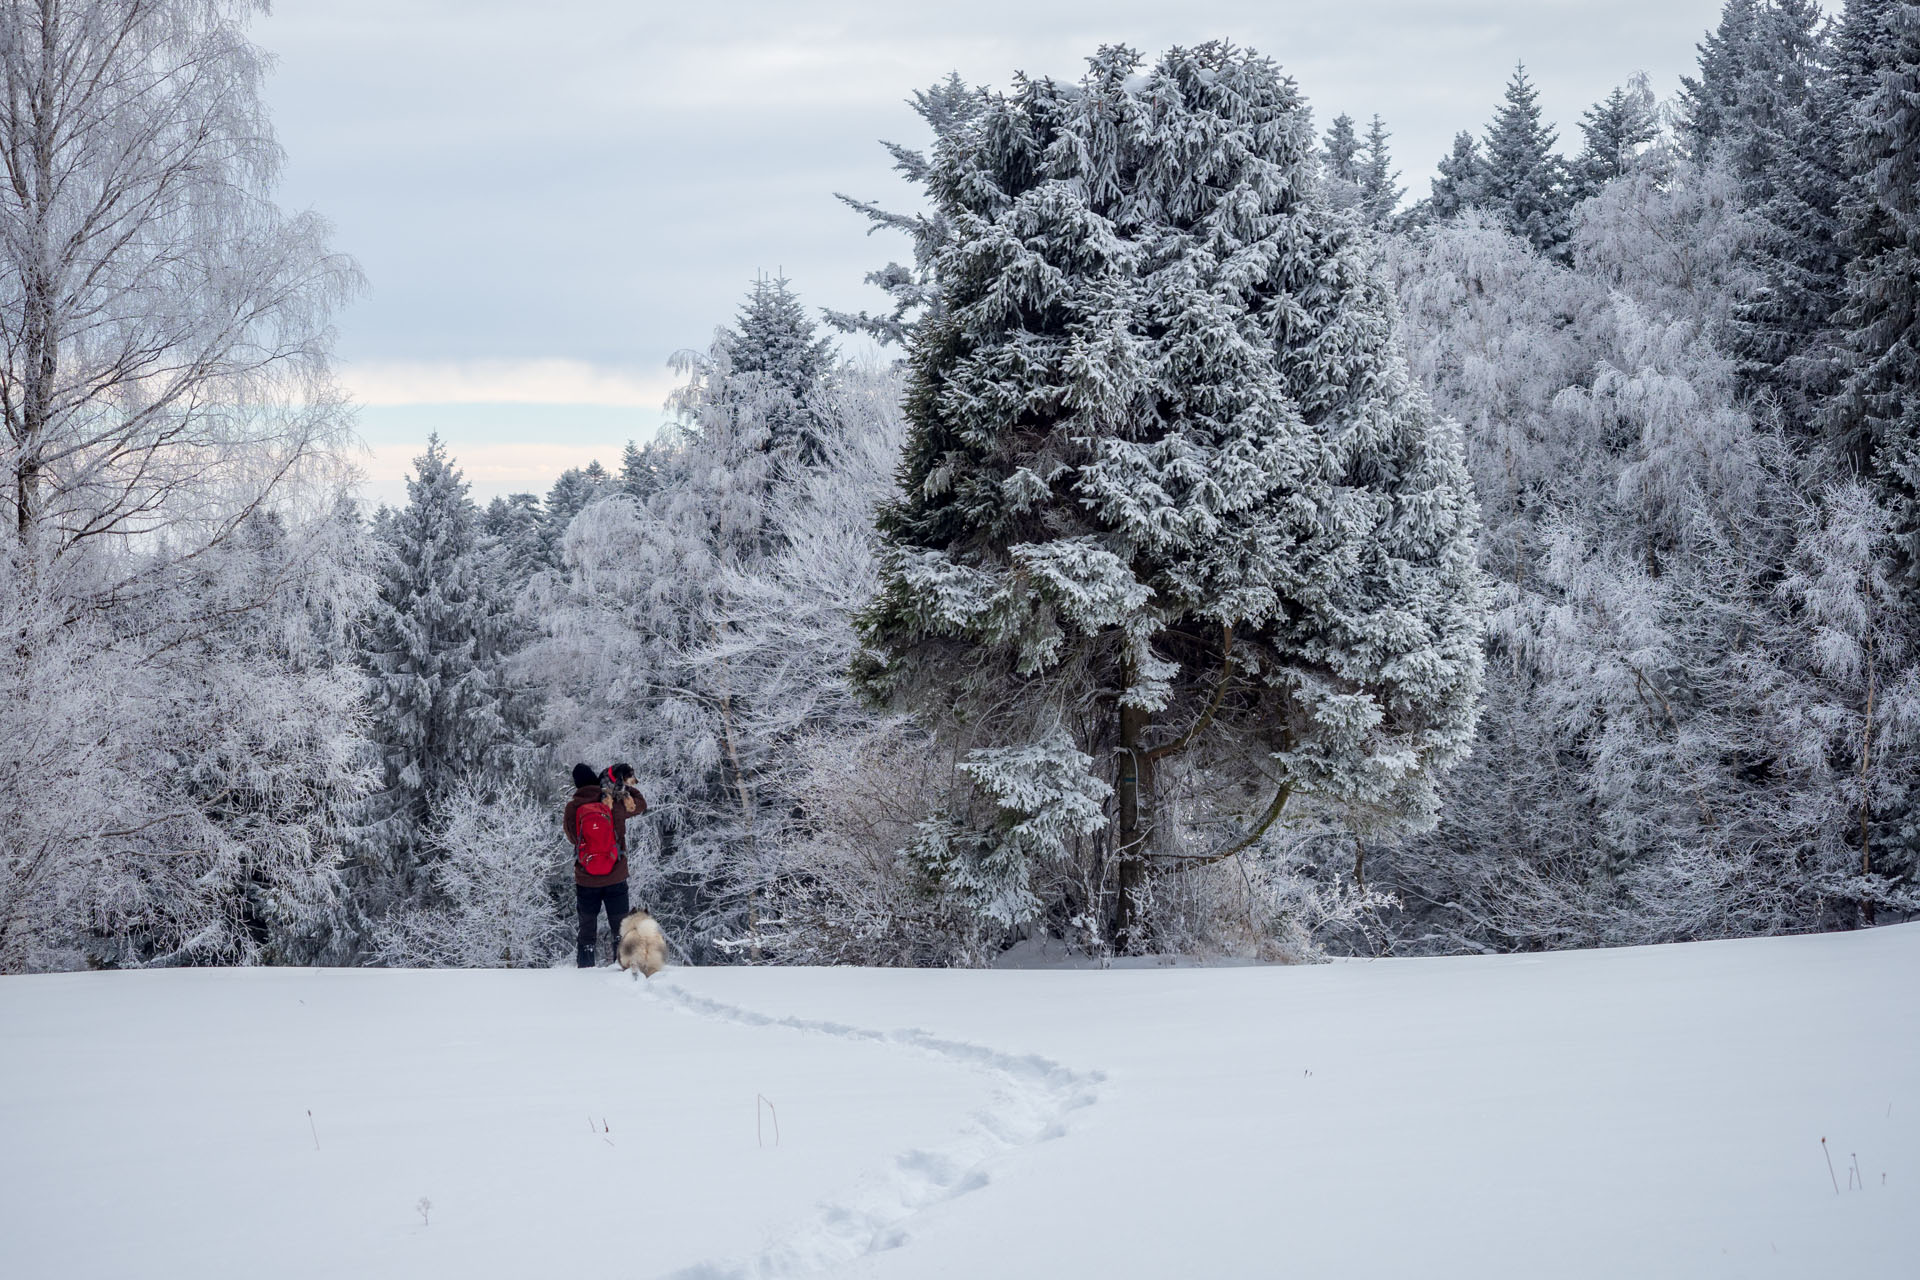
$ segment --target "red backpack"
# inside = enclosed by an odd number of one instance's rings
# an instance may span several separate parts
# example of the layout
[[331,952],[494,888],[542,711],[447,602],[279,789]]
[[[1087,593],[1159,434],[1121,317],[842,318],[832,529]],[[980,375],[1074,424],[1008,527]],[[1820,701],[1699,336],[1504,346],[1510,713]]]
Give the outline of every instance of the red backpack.
[[602,800],[580,804],[575,815],[577,857],[582,868],[589,876],[607,875],[617,864],[619,853],[610,806]]

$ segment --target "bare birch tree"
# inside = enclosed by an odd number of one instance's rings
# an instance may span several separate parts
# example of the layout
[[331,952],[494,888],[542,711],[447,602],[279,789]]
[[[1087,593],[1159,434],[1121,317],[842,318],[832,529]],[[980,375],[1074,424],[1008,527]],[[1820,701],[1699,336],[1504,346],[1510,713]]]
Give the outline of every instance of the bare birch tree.
[[326,380],[329,312],[358,282],[351,262],[326,250],[324,224],[315,214],[284,215],[270,199],[280,155],[258,95],[265,58],[244,36],[249,0],[5,0],[0,9],[0,410],[6,425],[8,503],[19,537],[56,556],[89,538],[167,534],[187,553],[219,540],[339,438],[343,416]]
[[329,380],[330,310],[359,285],[354,264],[326,248],[326,226],[314,213],[284,214],[272,198],[281,157],[259,91],[268,59],[246,36],[257,0],[0,0],[0,576],[6,723],[0,726],[0,969],[197,957],[294,957],[315,944],[346,799],[366,782],[354,764],[358,687],[338,662],[339,638],[366,585],[353,548],[358,526],[334,506],[350,419]]

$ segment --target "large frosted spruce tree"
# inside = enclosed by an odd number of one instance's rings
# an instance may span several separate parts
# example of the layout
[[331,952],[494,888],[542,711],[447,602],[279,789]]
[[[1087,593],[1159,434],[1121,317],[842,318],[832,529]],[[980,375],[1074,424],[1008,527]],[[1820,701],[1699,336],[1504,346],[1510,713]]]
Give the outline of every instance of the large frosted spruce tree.
[[1850,146],[1855,178],[1845,206],[1843,243],[1850,255],[1839,321],[1845,333],[1840,386],[1828,409],[1832,431],[1848,455],[1881,477],[1893,501],[1903,566],[1910,579],[1920,580],[1920,4],[1864,0],[1849,6],[1846,34],[1851,36],[1860,97]]
[[436,435],[408,478],[408,505],[381,513],[376,522],[378,594],[364,626],[363,653],[370,670],[371,733],[380,753],[384,788],[374,799],[369,848],[359,885],[365,904],[376,911],[416,904],[425,887],[431,835],[444,799],[475,774],[486,773],[501,782],[529,753],[532,709],[503,689],[502,667],[516,634],[506,604],[495,596],[504,550],[483,542],[481,515],[469,496],[467,483]]
[[1733,307],[1726,341],[1740,362],[1744,392],[1778,406],[1788,427],[1813,435],[1821,403],[1836,386],[1839,366],[1833,316],[1841,300],[1846,263],[1838,225],[1838,204],[1848,185],[1842,141],[1849,112],[1843,78],[1835,77],[1827,20],[1815,0],[1728,0],[1717,28],[1700,47],[1700,77],[1683,80],[1684,138],[1697,159],[1722,164],[1733,174],[1758,234],[1749,254],[1757,282]]
[[1541,252],[1554,252],[1567,240],[1572,199],[1564,160],[1553,150],[1558,134],[1543,122],[1537,94],[1523,66],[1517,66],[1505,89],[1503,103],[1488,128],[1478,187],[1479,202],[1510,231]]
[[1436,776],[1468,747],[1480,677],[1481,583],[1472,557],[1475,510],[1455,425],[1439,418],[1408,376],[1395,339],[1392,299],[1353,216],[1328,210],[1317,190],[1311,116],[1293,84],[1270,60],[1218,43],[1170,51],[1143,77],[1133,50],[1104,47],[1078,85],[1022,79],[940,140],[926,174],[935,216],[952,229],[932,265],[943,308],[913,331],[902,490],[879,519],[885,547],[881,594],[866,614],[858,679],[871,696],[917,710],[955,754],[958,782],[951,810],[925,823],[908,856],[936,886],[1009,925],[1045,912],[1103,923],[1109,942],[1138,948],[1154,872],[1256,850],[1297,795],[1362,830],[1429,822]]

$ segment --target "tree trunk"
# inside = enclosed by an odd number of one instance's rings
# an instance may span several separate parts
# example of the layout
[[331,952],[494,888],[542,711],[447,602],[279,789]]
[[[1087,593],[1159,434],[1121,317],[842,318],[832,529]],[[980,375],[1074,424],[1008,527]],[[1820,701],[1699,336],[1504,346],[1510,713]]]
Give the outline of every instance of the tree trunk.
[[[1859,770],[1860,800],[1859,824],[1861,859],[1860,869],[1863,879],[1872,876],[1871,842],[1869,818],[1869,771],[1871,760],[1875,683],[1874,648],[1870,637],[1866,647],[1867,665],[1867,689]],[[1860,904],[1863,923],[1870,928],[1876,923],[1875,908],[1872,899],[1863,899]]]
[[1116,787],[1117,823],[1115,846],[1118,854],[1117,900],[1112,934],[1116,951],[1127,952],[1144,941],[1136,898],[1146,881],[1146,833],[1141,820],[1142,796],[1150,808],[1152,797],[1152,761],[1141,745],[1151,719],[1146,711],[1123,704],[1120,710],[1119,768]]
[[54,71],[58,58],[58,14],[45,6],[41,15],[39,77],[31,103],[30,171],[32,176],[31,190],[16,178],[14,195],[22,201],[27,234],[23,280],[23,382],[17,431],[14,494],[18,537],[26,543],[38,518],[41,459],[58,370],[59,336],[54,304],[55,282],[50,258],[49,207],[53,193]]

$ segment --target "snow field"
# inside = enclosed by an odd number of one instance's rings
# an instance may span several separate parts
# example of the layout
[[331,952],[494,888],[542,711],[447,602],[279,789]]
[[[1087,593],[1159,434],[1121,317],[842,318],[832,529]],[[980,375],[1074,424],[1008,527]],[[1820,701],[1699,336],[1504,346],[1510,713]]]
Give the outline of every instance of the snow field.
[[[606,972],[187,970],[0,979],[0,1240],[9,1276],[525,1276],[594,1272],[691,1278],[1018,1276],[1900,1277],[1911,1275],[1910,1226],[1920,1205],[1920,925],[1856,934],[1528,956],[1358,962],[1299,968],[1076,971],[672,970],[648,985]],[[777,1105],[781,1145],[755,1145],[755,1094]]]
[[917,1030],[884,1033],[831,1021],[766,1015],[667,986],[647,989],[696,1015],[754,1027],[783,1029],[852,1043],[891,1047],[983,1073],[994,1085],[990,1104],[974,1113],[961,1135],[938,1150],[913,1149],[896,1156],[885,1176],[865,1178],[850,1197],[822,1203],[813,1220],[784,1240],[745,1258],[696,1266],[674,1274],[678,1280],[731,1280],[754,1276],[811,1274],[904,1246],[911,1238],[901,1224],[931,1206],[989,1185],[992,1159],[1028,1144],[1064,1136],[1067,1113],[1096,1102],[1101,1075],[1081,1073],[1038,1055],[1008,1055],[977,1044],[948,1040]]
[[[684,1017],[671,1002],[636,1000],[630,978],[601,972],[187,970],[0,980],[0,1125],[7,1157],[0,1175],[0,1240],[10,1278],[526,1276],[672,1272],[714,1255],[770,1247],[828,1191],[861,1189],[904,1150],[939,1148],[958,1118],[992,1103],[978,1073],[921,1056],[886,1053],[833,1037],[774,1034],[725,1019]],[[756,1135],[756,1094],[777,1107],[781,1142],[765,1116],[763,1149]]]

